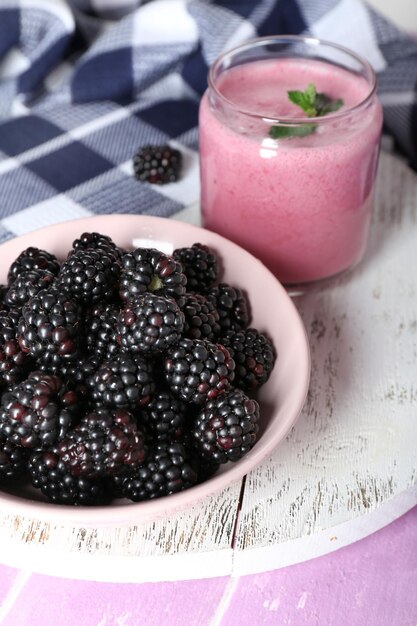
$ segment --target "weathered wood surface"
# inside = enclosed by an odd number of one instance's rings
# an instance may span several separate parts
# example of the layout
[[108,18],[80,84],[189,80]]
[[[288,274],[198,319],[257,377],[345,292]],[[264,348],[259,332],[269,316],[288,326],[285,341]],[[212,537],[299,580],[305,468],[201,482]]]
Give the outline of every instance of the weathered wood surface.
[[[232,573],[239,574],[276,567],[328,552],[357,539],[394,519],[417,502],[417,278],[417,176],[395,157],[382,154],[376,210],[366,259],[352,274],[299,298],[297,303],[310,338],[312,357],[312,379],[306,406],[296,426],[270,459],[248,474],[242,493],[240,482],[167,520],[124,528],[104,529],[67,528],[17,516],[0,514],[0,561],[10,565],[63,576],[114,581],[166,580],[207,577]],[[196,223],[196,212],[185,211],[179,218]]]
[[[305,537],[310,537],[375,511],[404,491],[416,486],[417,464],[416,428],[417,419],[417,177],[397,159],[383,154],[380,172],[376,207],[366,259],[351,274],[297,299],[297,305],[309,334],[312,359],[312,372],[309,396],[301,417],[285,441],[276,450],[272,458],[258,467],[247,477],[236,544],[237,551],[281,545]],[[409,503],[416,501],[415,492]]]

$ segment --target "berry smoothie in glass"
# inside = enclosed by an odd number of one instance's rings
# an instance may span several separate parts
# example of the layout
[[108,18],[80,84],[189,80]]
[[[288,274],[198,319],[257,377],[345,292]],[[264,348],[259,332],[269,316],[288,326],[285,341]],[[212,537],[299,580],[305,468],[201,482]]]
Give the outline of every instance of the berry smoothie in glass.
[[201,102],[199,117],[202,221],[204,226],[236,242],[260,259],[286,285],[298,285],[337,275],[360,262],[365,250],[372,210],[382,122],[382,109],[375,95],[376,83],[375,73],[367,62],[343,47],[315,39],[292,36],[257,39],[223,54],[210,69],[209,86]]

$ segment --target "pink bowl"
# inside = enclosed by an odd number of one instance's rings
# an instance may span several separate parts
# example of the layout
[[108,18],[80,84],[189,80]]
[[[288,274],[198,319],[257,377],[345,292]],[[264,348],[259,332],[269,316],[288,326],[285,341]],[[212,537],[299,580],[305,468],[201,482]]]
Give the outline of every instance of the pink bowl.
[[5,243],[0,248],[2,264],[0,280],[4,285],[9,266],[19,253],[30,245],[50,251],[62,259],[70,248],[74,239],[84,232],[99,232],[111,236],[116,243],[124,248],[145,247],[156,247],[170,254],[177,247],[187,246],[197,241],[211,246],[222,260],[223,270],[222,280],[245,290],[251,303],[252,326],[267,332],[276,347],[278,358],[270,378],[260,391],[258,398],[261,408],[261,432],[258,441],[251,451],[240,461],[223,466],[215,476],[203,483],[180,493],[141,503],[119,500],[106,507],[75,507],[46,503],[38,490],[22,488],[4,488],[0,493],[0,510],[56,523],[94,527],[128,525],[165,517],[184,508],[240,479],[260,462],[267,458],[293,426],[303,406],[308,388],[310,372],[310,358],[308,342],[303,324],[293,303],[282,286],[262,263],[237,245],[210,231],[169,219],[128,215],[109,215],[65,222],[38,230]]

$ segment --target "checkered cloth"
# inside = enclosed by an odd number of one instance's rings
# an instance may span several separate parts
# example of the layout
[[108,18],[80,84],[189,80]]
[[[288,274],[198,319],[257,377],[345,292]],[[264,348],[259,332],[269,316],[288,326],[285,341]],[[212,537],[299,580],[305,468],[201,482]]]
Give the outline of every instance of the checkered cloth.
[[[208,67],[222,51],[255,36],[306,33],[346,45],[367,58],[379,75],[379,94],[385,110],[385,127],[412,163],[417,165],[417,44],[359,0],[72,0],[0,0],[0,241],[49,224],[94,214],[125,213],[171,216],[199,198],[197,117],[199,100],[205,88]],[[165,142],[180,148],[184,156],[184,174],[179,182],[159,187],[137,182],[132,173],[132,157],[140,145]]]

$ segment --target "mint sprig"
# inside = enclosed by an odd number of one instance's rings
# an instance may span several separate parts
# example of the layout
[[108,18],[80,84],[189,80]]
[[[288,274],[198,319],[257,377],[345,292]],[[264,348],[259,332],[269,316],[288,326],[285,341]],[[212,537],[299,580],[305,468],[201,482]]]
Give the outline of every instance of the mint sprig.
[[[303,110],[307,117],[320,117],[336,111],[342,107],[344,103],[342,99],[337,99],[333,100],[324,93],[317,93],[316,86],[310,82],[305,91],[293,90],[288,91],[288,97],[290,101],[298,106]],[[306,136],[315,132],[317,124],[313,124],[272,126],[269,128],[269,136],[275,139],[281,138],[300,137]]]

